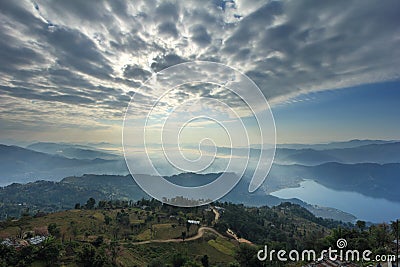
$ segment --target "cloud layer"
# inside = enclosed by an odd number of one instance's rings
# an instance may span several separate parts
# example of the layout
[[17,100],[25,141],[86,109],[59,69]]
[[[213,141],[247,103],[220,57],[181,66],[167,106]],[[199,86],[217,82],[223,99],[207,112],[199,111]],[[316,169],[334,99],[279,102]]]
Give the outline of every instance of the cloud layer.
[[47,129],[80,127],[109,131],[121,123],[122,116],[131,96],[151,74],[178,63],[195,60],[208,60],[226,64],[239,70],[253,79],[271,103],[281,103],[299,94],[314,91],[341,88],[348,86],[399,79],[400,59],[400,36],[399,1],[271,1],[138,1],[43,1],[34,2],[28,1],[3,1],[0,5],[0,119],[3,134],[9,135],[21,128],[25,131],[36,128]]

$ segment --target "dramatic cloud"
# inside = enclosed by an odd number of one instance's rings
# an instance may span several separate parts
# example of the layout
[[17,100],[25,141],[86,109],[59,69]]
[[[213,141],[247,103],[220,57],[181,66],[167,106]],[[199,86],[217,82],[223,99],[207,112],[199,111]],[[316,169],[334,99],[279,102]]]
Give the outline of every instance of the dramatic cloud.
[[[253,79],[271,103],[281,103],[300,94],[314,91],[343,88],[348,86],[399,79],[400,59],[400,20],[398,14],[400,2],[395,0],[383,1],[306,1],[219,1],[52,1],[40,0],[35,1],[2,1],[0,11],[0,121],[10,133],[16,125],[47,127],[53,122],[63,127],[79,127],[84,124],[94,128],[113,128],[120,125],[122,116],[130,98],[152,74],[172,65],[193,60],[207,60],[224,63],[241,71]],[[198,89],[191,87],[188,95],[182,94],[177,98],[183,100]],[[199,94],[210,94],[207,88],[199,88]],[[224,94],[213,94],[212,97],[224,99]],[[143,103],[146,104],[146,96],[142,95]]]

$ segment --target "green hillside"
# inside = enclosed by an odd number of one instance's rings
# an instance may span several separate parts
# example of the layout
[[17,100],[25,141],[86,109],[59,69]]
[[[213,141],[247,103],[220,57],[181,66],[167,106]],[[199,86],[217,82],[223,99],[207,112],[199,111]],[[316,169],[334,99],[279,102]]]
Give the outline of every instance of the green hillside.
[[[106,201],[91,198],[74,209],[49,214],[38,213],[34,216],[25,215],[18,219],[10,219],[0,222],[0,266],[265,266],[265,262],[260,262],[256,257],[257,251],[265,245],[277,249],[310,249],[321,250],[329,246],[334,246],[338,238],[346,238],[351,246],[363,246],[373,248],[377,251],[389,253],[392,236],[390,227],[386,225],[371,226],[368,231],[362,221],[358,225],[358,229],[351,225],[345,225],[339,222],[318,218],[305,209],[295,204],[285,203],[275,207],[250,207],[229,203],[214,203],[208,206],[189,208],[179,208],[163,204],[155,200],[142,199],[136,202],[120,200]],[[34,245],[32,239],[44,238]],[[284,265],[275,261],[274,264]]]

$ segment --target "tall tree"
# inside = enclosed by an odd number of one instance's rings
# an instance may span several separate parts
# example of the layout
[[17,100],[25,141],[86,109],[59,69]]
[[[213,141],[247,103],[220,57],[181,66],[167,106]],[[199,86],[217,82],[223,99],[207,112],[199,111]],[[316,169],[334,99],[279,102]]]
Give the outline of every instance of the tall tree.
[[86,204],[86,208],[89,209],[93,209],[95,205],[96,202],[94,198],[93,199],[92,197],[88,199]]
[[357,220],[356,224],[357,228],[360,228],[358,229],[362,232],[365,230],[366,226],[366,222],[361,220]]

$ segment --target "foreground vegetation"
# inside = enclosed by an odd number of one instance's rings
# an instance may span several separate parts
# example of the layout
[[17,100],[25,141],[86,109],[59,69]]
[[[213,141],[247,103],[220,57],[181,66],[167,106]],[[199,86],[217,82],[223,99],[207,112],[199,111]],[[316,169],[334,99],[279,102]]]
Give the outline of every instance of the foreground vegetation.
[[[329,246],[335,247],[337,238],[346,238],[350,247],[373,249],[375,253],[388,253],[392,251],[391,242],[394,238],[395,225],[375,225],[367,228],[364,222],[358,222],[356,226],[325,219],[317,218],[305,209],[297,205],[286,203],[271,208],[265,207],[257,208],[229,203],[213,203],[213,205],[193,208],[180,208],[166,205],[154,200],[126,201],[98,201],[91,197],[86,203],[76,203],[75,209],[49,214],[38,212],[32,216],[26,214],[19,219],[10,219],[0,222],[0,239],[3,243],[0,247],[0,266],[265,266],[256,257],[258,250],[265,245],[275,249],[310,249],[321,250]],[[45,241],[35,244],[30,244],[26,241],[33,236],[45,236]],[[227,233],[228,229],[236,235],[237,240]],[[241,238],[251,244],[240,243]],[[281,265],[284,263],[274,262],[268,264]],[[189,224],[188,220],[201,222]]]

